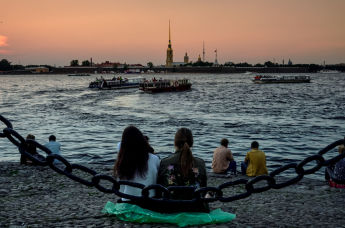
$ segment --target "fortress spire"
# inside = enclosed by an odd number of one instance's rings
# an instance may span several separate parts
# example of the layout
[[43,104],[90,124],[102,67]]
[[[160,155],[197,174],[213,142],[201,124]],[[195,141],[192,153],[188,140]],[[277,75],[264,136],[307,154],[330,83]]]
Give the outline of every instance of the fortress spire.
[[166,66],[169,67],[173,65],[173,51],[171,45],[171,38],[170,23],[170,19],[169,21],[169,41],[167,51],[166,62]]
[[169,22],[169,44],[171,48],[171,37],[170,24],[170,19]]
[[203,40],[203,62],[205,62],[205,45]]

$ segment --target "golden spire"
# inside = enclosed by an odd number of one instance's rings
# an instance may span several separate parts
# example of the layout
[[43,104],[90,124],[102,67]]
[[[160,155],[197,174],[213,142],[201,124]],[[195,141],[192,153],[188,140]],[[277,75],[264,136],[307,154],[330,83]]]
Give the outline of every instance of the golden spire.
[[171,38],[170,25],[170,19],[169,22],[169,42],[168,47],[171,48]]
[[169,67],[171,67],[173,64],[173,51],[171,47],[171,38],[170,23],[170,19],[169,22],[169,42],[167,50],[166,66]]

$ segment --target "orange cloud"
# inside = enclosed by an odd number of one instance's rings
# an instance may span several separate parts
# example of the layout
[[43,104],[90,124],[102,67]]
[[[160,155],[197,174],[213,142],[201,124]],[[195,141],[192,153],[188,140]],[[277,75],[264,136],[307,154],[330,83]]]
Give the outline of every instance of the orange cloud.
[[0,35],[0,47],[8,46],[7,42],[8,38],[6,36]]

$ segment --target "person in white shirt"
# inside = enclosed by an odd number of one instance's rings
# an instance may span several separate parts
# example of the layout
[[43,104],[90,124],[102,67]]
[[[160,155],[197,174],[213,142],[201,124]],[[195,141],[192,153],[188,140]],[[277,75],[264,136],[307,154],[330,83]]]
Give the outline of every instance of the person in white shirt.
[[[61,144],[58,142],[56,142],[56,137],[54,135],[50,135],[49,138],[49,142],[45,144],[45,148],[46,146],[52,153],[53,154],[61,155]],[[56,160],[55,161],[54,159],[54,164],[56,164],[60,162]]]
[[[120,148],[117,157],[114,167],[114,174],[117,180],[122,180],[134,182],[142,184],[146,186],[156,184],[157,180],[157,176],[160,163],[159,157],[153,154],[154,151],[139,129],[134,126],[129,126],[123,131]],[[141,196],[142,189],[126,185],[120,185],[120,192],[130,195]],[[155,193],[152,189],[149,194],[151,198]],[[122,198],[122,201],[129,201],[128,199]]]

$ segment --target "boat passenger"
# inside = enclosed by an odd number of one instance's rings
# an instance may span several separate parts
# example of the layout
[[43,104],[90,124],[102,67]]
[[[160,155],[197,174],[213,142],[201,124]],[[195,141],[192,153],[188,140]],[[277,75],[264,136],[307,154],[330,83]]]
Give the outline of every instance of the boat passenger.
[[[140,130],[134,126],[130,126],[125,128],[123,132],[121,142],[120,149],[117,156],[116,162],[114,166],[114,174],[118,180],[124,180],[139,183],[148,186],[156,183],[160,160],[157,156],[153,154],[153,149],[148,143],[144,136]],[[130,195],[141,196],[141,189],[130,186],[124,185],[120,185],[120,192]],[[150,196],[154,196],[155,192],[150,190]],[[128,199],[122,198],[122,201],[129,201]]]
[[[186,128],[180,128],[175,135],[174,143],[176,152],[168,157],[163,159],[160,164],[158,176],[158,183],[164,186],[188,186],[195,187],[188,190],[184,189],[179,191],[175,189],[172,195],[173,199],[192,199],[194,190],[193,189],[201,187],[206,187],[207,183],[206,169],[204,160],[203,160],[192,155],[193,137],[191,130]],[[191,211],[200,211],[209,212],[208,204],[204,203],[198,202],[192,205],[184,205],[182,209],[181,207],[175,208],[172,205],[166,208],[162,208],[162,211],[170,212]]]
[[252,176],[256,176],[268,174],[268,171],[266,165],[266,157],[264,152],[260,150],[259,149],[259,144],[256,140],[251,143],[251,151],[248,152],[245,158],[244,162],[241,163],[241,167],[242,173],[243,175]]

